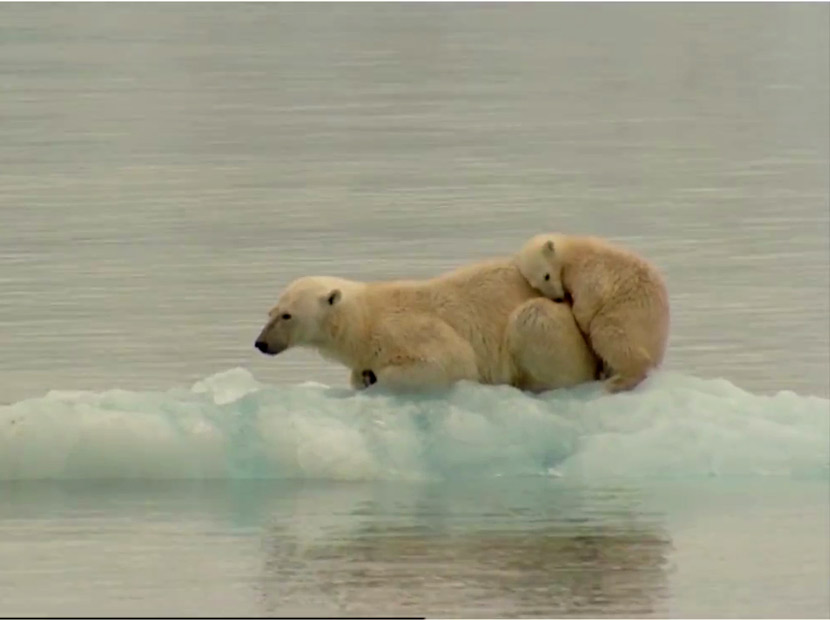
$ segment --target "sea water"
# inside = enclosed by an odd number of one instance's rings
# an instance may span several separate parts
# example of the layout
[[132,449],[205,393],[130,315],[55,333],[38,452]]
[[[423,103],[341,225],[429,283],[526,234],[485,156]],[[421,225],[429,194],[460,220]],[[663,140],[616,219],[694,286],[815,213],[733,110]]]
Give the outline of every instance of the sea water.
[[[302,615],[827,617],[830,613],[830,268],[830,45],[827,4],[697,5],[427,4],[0,5],[0,615]],[[604,235],[638,250],[664,270],[672,303],[672,332],[665,366],[633,393],[609,396],[593,385],[535,396],[507,387],[469,385],[419,397],[349,390],[346,370],[302,350],[267,359],[252,343],[282,287],[294,277],[316,273],[363,279],[431,276],[474,260],[512,252],[530,235],[553,229]]]

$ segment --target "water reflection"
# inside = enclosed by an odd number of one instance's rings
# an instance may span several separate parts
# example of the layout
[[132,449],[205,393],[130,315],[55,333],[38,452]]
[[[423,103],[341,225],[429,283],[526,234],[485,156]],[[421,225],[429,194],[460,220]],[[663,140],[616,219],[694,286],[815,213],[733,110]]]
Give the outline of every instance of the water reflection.
[[[579,491],[538,483],[511,490],[500,486],[481,494],[451,486],[421,489],[413,496],[399,490],[391,497],[367,499],[342,512],[331,513],[330,495],[325,508],[316,506],[314,496],[294,497],[299,511],[311,518],[299,527],[300,518],[275,524],[268,530],[261,586],[263,613],[278,615],[320,613],[347,615],[374,615],[383,614],[481,617],[615,615],[638,617],[665,614],[664,600],[667,595],[667,560],[672,548],[670,538],[654,515],[635,513],[636,497],[624,490]],[[333,519],[315,523],[315,517],[327,512]]]
[[826,481],[757,479],[709,480],[632,488],[570,485],[561,479],[517,478],[429,484],[362,484],[279,482],[120,482],[0,483],[0,559],[13,568],[0,577],[0,614],[17,615],[203,616],[236,614],[244,616],[427,614],[434,617],[597,616],[647,617],[827,617],[830,579],[828,556],[828,493]]

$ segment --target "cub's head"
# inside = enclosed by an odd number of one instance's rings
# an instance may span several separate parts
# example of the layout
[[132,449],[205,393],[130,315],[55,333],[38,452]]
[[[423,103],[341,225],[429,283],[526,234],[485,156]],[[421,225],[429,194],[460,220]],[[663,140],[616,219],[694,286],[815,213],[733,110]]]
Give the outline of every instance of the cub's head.
[[545,234],[535,236],[525,243],[516,255],[518,267],[523,276],[532,287],[540,291],[544,296],[557,301],[562,301],[565,297],[565,292],[561,280],[561,266],[558,255],[561,244],[561,236],[556,234]]
[[324,328],[327,319],[336,306],[342,301],[344,292],[355,284],[338,278],[320,276],[312,276],[298,279],[291,283],[281,295],[276,306],[269,313],[269,318],[255,342],[255,347],[264,354],[276,355],[294,346],[312,346],[323,343],[325,333]]

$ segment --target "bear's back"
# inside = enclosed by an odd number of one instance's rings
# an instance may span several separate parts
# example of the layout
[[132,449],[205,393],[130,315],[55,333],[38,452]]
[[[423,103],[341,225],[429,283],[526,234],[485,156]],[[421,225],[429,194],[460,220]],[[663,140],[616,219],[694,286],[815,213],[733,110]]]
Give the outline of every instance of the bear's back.
[[375,315],[393,312],[402,312],[432,315],[446,323],[474,348],[482,380],[489,382],[500,382],[511,371],[505,347],[505,334],[510,314],[521,304],[530,299],[540,297],[539,293],[530,287],[511,258],[486,260],[462,267],[428,280],[373,283],[365,292],[367,302]]

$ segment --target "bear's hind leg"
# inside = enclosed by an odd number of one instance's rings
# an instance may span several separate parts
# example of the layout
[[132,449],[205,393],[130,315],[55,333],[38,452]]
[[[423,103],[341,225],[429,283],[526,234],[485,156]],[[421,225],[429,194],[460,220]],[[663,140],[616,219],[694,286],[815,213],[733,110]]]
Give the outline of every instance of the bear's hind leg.
[[516,387],[533,392],[538,392],[581,384],[596,379],[599,361],[589,348],[574,319],[569,305],[552,301],[545,298],[537,298],[528,301],[517,308],[509,318],[506,335],[506,346],[515,366],[517,374],[513,382]]

